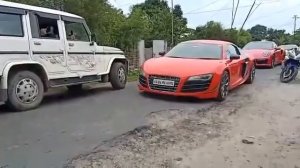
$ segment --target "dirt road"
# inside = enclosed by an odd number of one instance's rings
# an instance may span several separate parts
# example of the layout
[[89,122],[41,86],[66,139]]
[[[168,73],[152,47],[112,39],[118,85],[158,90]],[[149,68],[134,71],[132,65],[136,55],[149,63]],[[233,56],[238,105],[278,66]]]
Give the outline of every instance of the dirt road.
[[270,75],[256,78],[261,82],[256,82],[251,86],[243,86],[230,93],[230,97],[226,101],[207,108],[199,110],[194,108],[174,109],[160,111],[151,113],[146,117],[148,124],[105,142],[95,148],[92,152],[74,157],[65,167],[87,168],[138,167],[187,168],[197,168],[201,167],[210,168],[220,167],[237,168],[300,168],[300,79],[290,84],[281,84],[278,80],[279,68]]

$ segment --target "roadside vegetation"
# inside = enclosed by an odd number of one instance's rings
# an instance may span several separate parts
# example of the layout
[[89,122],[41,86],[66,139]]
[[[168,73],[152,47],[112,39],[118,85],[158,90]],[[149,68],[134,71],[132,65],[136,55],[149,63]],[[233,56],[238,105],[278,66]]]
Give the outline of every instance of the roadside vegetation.
[[[146,47],[151,45],[151,41],[155,39],[162,39],[167,40],[169,45],[171,45],[172,33],[171,25],[172,13],[170,8],[166,0],[147,0],[143,3],[132,5],[130,14],[124,14],[123,11],[114,7],[106,0],[10,0],[10,1],[51,8],[61,10],[77,14],[86,18],[91,31],[95,33],[99,44],[113,46],[120,48],[125,51],[128,51],[136,47],[138,41],[142,39],[146,40]],[[201,25],[193,29],[187,27],[187,19],[183,17],[183,12],[180,5],[174,5],[174,45],[182,41],[196,39],[212,39],[227,40],[239,45],[241,47],[252,40],[260,40],[264,39],[274,41],[279,44],[292,43],[300,44],[300,30],[296,31],[295,36],[293,36],[284,30],[278,30],[261,25],[257,25],[248,30],[239,30],[238,28],[228,29],[224,28],[221,23],[212,21],[209,22],[205,25]]]
[[131,70],[130,72],[129,70],[128,77],[128,82],[130,82],[137,81],[139,76],[139,70]]

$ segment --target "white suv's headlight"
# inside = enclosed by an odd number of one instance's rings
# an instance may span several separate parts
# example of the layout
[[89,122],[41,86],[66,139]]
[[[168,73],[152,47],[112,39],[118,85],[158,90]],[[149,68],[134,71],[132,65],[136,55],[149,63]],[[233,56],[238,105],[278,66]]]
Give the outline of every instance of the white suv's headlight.
[[188,81],[198,81],[196,80],[204,81],[208,81],[214,76],[211,74],[207,74],[203,75],[193,76],[188,79]]

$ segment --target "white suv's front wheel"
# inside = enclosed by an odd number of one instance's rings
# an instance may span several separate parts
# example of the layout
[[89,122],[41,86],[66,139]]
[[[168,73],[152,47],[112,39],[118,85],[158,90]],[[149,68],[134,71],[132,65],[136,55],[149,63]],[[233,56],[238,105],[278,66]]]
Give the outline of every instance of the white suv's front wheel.
[[117,62],[113,64],[111,68],[110,75],[109,73],[110,81],[111,83],[113,88],[118,90],[120,89],[124,89],[126,85],[127,81],[127,71],[124,64],[120,63],[121,62]]
[[8,104],[13,110],[20,111],[24,111],[36,108],[42,102],[44,91],[44,87],[42,82],[40,78],[34,73],[30,71],[20,71],[15,73],[9,78],[8,93]]

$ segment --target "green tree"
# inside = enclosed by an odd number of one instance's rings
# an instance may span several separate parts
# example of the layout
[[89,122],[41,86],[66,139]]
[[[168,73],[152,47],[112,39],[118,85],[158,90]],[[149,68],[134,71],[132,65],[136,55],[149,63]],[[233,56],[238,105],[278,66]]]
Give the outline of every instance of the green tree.
[[206,25],[202,26],[198,26],[196,29],[195,33],[195,37],[198,39],[216,39],[220,40],[225,38],[225,36],[223,28],[221,24],[222,23],[212,21],[208,21]]
[[118,46],[120,46],[120,48],[124,48],[127,50],[129,50],[136,47],[136,44],[141,40],[146,38],[149,34],[149,27],[150,23],[147,16],[145,12],[144,12],[140,9],[135,9],[129,16],[126,20],[126,21],[122,23],[121,28],[118,32],[117,36],[119,37],[119,42]]
[[187,19],[183,17],[183,12],[180,5],[175,5],[174,8],[173,12],[174,20],[174,42],[175,44],[183,40],[181,39],[183,38],[187,35],[185,34],[190,32],[188,32],[187,23]]
[[267,27],[262,25],[257,25],[253,27],[248,31],[250,32],[252,36],[252,40],[261,41],[259,40],[264,40],[267,36]]
[[223,38],[227,41],[229,41],[233,43],[238,44],[239,36],[239,31],[235,29],[226,29],[225,31],[224,29],[224,34],[225,38]]
[[245,45],[251,41],[252,41],[252,35],[247,31],[243,30],[242,29],[239,33],[237,44],[241,47],[245,46]]
[[289,39],[290,43],[293,43],[299,45],[300,45],[300,29],[298,29],[297,31],[296,29],[295,35],[291,35],[290,37],[290,41]]
[[[132,12],[133,12],[138,9],[140,9],[145,12],[148,18],[149,22],[149,36],[147,36],[146,40],[149,41],[156,40],[154,39],[164,40],[168,41],[169,44],[171,44],[172,38],[172,12],[166,0],[147,0],[143,3],[132,6]],[[175,42],[178,42],[183,37],[187,30],[187,22],[186,18],[183,17],[183,13],[181,9],[180,5],[176,5],[175,4],[173,18],[174,16],[174,38]]]

